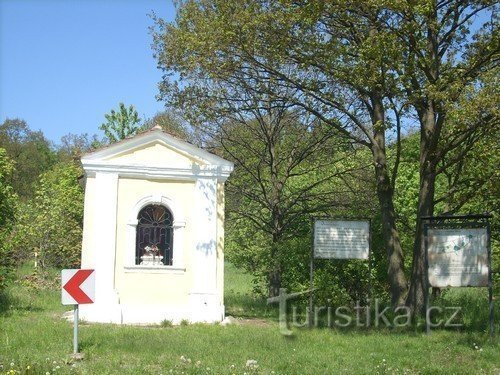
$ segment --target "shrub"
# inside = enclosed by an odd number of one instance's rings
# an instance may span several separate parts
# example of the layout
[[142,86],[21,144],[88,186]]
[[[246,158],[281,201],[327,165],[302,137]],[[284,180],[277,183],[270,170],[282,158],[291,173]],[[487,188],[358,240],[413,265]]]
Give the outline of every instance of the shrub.
[[160,322],[160,326],[163,328],[168,328],[173,327],[173,323],[172,320],[165,319]]
[[17,198],[9,182],[14,171],[14,162],[8,158],[5,149],[0,148],[0,291],[2,291],[11,277],[13,268],[12,249],[9,245],[8,240],[10,236],[12,226],[16,210]]
[[41,175],[38,183],[35,187],[35,198],[31,201],[23,204],[19,212],[18,222],[14,229],[14,235],[13,246],[16,250],[15,255],[20,264],[32,259],[36,251],[41,266],[52,266],[60,268],[79,266],[80,260],[83,219],[83,190],[77,180],[82,173],[81,169],[72,163],[59,163],[51,170]]

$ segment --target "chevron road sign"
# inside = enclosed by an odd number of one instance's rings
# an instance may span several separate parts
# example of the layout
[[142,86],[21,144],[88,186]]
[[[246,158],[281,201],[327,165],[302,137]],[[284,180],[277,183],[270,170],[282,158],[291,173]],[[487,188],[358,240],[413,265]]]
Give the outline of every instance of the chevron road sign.
[[63,305],[87,304],[94,303],[95,295],[95,271],[87,269],[66,269],[62,271],[61,277],[62,285],[62,295],[61,299]]

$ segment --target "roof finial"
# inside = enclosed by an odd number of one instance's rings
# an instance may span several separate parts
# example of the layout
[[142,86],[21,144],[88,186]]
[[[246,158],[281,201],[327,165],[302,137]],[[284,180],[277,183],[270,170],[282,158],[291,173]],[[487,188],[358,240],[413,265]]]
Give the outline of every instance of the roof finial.
[[158,124],[154,125],[151,129],[152,130],[163,130],[161,126]]

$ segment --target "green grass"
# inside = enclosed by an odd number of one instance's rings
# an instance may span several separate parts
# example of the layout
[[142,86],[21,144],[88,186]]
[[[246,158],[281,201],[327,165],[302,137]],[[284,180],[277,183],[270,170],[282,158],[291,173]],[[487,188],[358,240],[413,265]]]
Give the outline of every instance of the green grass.
[[242,318],[278,318],[278,313],[277,306],[273,305],[268,305],[265,298],[261,296],[256,296],[252,291],[252,276],[238,269],[230,263],[225,263],[225,299],[226,315]]
[[[0,314],[0,362],[4,373],[12,369],[22,373],[44,374],[48,373],[109,374],[245,374],[323,374],[342,373],[353,374],[392,373],[396,374],[473,373],[500,373],[499,343],[489,341],[488,336],[482,332],[469,333],[465,332],[435,331],[429,336],[414,332],[393,332],[386,330],[347,331],[328,329],[296,329],[292,337],[281,336],[276,320],[258,315],[263,311],[272,315],[274,310],[265,310],[261,300],[257,300],[257,306],[249,312],[247,308],[252,304],[251,287],[247,282],[248,277],[229,265],[227,269],[226,287],[227,293],[226,308],[230,311],[240,311],[242,316],[255,316],[261,318],[255,324],[248,318],[244,324],[227,326],[194,324],[171,327],[140,327],[97,324],[80,324],[80,345],[86,359],[76,363],[67,360],[72,348],[72,325],[59,317],[67,308],[60,305],[59,290],[35,290],[28,282],[17,283],[10,289],[8,298],[2,296]],[[247,360],[257,360],[258,368],[245,367]]]

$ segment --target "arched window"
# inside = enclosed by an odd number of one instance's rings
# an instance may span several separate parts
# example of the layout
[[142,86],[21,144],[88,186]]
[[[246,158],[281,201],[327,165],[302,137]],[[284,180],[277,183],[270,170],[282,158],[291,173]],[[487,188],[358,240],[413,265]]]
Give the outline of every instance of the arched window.
[[173,216],[169,209],[162,205],[156,204],[152,204],[146,206],[140,210],[137,218],[138,222],[136,229],[136,265],[172,265],[173,259]]

